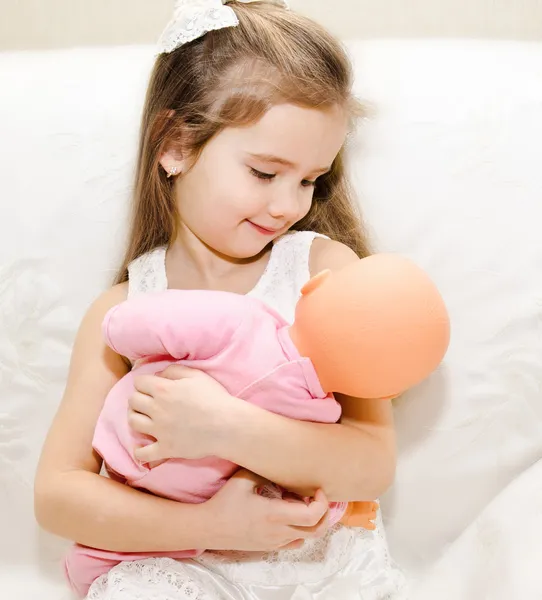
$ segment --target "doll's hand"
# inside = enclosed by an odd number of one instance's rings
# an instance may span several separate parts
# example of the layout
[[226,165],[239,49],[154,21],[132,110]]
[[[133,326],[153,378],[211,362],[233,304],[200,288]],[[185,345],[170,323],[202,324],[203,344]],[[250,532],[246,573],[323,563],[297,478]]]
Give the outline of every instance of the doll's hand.
[[355,502],[349,504],[347,511],[341,520],[342,524],[349,527],[362,528],[369,530],[374,530],[377,528],[373,521],[376,519],[379,506],[377,502]]
[[178,365],[174,365],[168,368],[158,376],[141,376],[134,378],[135,391],[129,401],[128,420],[130,427],[135,431],[150,437],[157,441],[142,448],[136,449],[134,453],[135,459],[145,463],[155,463],[170,458],[198,459],[215,454],[216,445],[224,426],[224,417],[231,402],[241,402],[232,396],[215,380],[203,372]]

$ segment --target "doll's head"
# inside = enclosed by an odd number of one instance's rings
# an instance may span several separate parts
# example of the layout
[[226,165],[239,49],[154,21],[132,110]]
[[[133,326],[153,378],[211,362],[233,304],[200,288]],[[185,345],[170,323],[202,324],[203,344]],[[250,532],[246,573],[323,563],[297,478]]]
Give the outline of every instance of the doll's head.
[[442,298],[428,275],[411,261],[401,256],[389,254],[378,254],[360,260],[336,272],[325,271],[310,280],[302,290],[302,296],[297,305],[295,322],[290,330],[291,337],[301,354],[311,359],[325,391],[341,393],[362,398],[393,398],[425,379],[441,362],[449,345],[450,327],[447,311]]

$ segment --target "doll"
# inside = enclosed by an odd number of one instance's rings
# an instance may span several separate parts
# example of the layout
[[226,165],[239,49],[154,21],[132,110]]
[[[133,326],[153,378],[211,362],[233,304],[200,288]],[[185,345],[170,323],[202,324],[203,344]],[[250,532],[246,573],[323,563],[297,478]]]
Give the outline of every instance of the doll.
[[[423,380],[439,365],[449,345],[450,329],[447,311],[439,292],[426,273],[408,259],[393,254],[378,254],[359,260],[336,272],[325,271],[314,277],[304,286],[296,308],[294,324],[289,324],[272,309],[257,299],[227,292],[174,290],[144,295],[126,301],[108,311],[103,324],[104,336],[109,346],[132,361],[135,367],[110,390],[98,421],[93,442],[94,449],[101,455],[110,476],[129,485],[181,502],[204,502],[217,492],[239,467],[217,456],[197,460],[169,459],[155,466],[138,463],[133,457],[134,448],[150,443],[148,438],[131,430],[127,422],[128,399],[133,394],[133,376],[158,373],[171,364],[178,363],[204,371],[223,385],[230,394],[286,417],[324,423],[335,423],[340,419],[341,407],[332,394],[337,393],[365,399],[392,399]],[[377,505],[373,502],[333,503],[330,512],[332,523],[340,521],[345,525],[371,528]],[[66,568],[94,560],[103,562],[142,559],[142,554],[130,555],[111,553],[75,546]],[[184,558],[202,553],[203,549],[167,555],[173,558]],[[263,492],[271,496],[283,493],[278,486]]]

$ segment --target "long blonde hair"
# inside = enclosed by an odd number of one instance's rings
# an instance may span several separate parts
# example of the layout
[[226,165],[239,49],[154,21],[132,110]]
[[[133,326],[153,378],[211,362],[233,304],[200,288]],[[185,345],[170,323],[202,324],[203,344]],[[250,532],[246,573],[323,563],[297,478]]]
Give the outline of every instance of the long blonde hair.
[[[175,239],[178,221],[172,182],[158,163],[164,147],[178,148],[197,156],[209,140],[226,127],[247,125],[257,122],[272,106],[283,103],[322,109],[338,104],[345,107],[353,118],[362,110],[351,94],[352,76],[350,63],[341,45],[325,29],[309,19],[268,2],[249,3],[229,2],[237,15],[240,25],[212,32],[157,59],[150,79],[142,121],[132,218],[126,255],[116,278],[117,284],[128,279],[127,267],[131,261],[156,247],[169,244]],[[361,220],[346,177],[343,149],[335,160],[331,171],[317,180],[311,211],[293,227],[297,230],[315,230],[347,245],[361,257],[370,253]]]

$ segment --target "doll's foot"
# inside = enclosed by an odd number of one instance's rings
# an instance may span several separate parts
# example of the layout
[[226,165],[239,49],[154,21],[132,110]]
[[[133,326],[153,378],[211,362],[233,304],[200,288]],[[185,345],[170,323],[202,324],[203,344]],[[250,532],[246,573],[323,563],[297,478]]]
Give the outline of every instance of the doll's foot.
[[375,530],[376,526],[374,522],[377,516],[377,512],[379,507],[378,503],[370,501],[372,502],[353,502],[349,503],[347,510],[341,520],[342,524],[349,527],[362,528],[369,530]]

